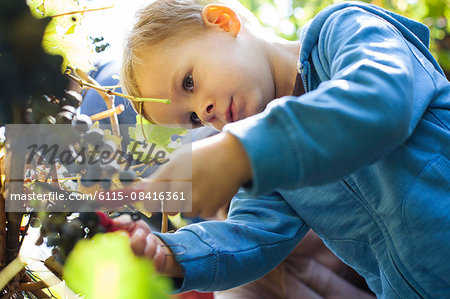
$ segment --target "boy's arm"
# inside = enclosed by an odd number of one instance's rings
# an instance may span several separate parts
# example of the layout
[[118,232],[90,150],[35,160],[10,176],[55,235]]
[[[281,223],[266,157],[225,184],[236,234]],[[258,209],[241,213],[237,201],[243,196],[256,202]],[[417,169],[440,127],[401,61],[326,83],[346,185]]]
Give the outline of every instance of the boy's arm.
[[391,25],[370,13],[357,9],[346,9],[331,16],[322,28],[313,62],[316,67],[322,68],[321,74],[326,73],[330,79],[321,83],[318,88],[299,97],[285,97],[272,101],[264,112],[224,127],[224,131],[232,134],[239,139],[249,158],[253,176],[251,185],[246,190],[253,194],[262,194],[278,188],[292,189],[308,185],[322,184],[339,179],[374,161],[403,143],[410,135],[418,121],[420,113],[413,117],[413,70],[411,60],[415,58],[401,34]]
[[240,193],[238,198],[233,201],[230,208],[229,217],[226,221],[208,221],[187,226],[174,233],[156,234],[160,238],[170,247],[178,264],[182,266],[184,277],[183,282],[178,291],[196,290],[207,291],[223,290],[237,286],[261,277],[272,269],[283,260],[298,243],[309,229],[306,225],[278,193],[256,199],[250,197],[244,193]]

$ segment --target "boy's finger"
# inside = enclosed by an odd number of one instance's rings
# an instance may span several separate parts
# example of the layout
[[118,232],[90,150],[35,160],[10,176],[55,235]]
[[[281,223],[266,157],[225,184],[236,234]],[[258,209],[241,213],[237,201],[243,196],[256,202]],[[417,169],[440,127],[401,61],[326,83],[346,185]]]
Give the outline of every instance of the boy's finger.
[[150,229],[149,225],[142,220],[137,220],[139,221],[133,221],[133,228],[131,232],[132,234],[138,230],[139,229],[145,230],[144,231],[145,235],[151,233],[151,229]]
[[153,259],[157,249],[158,244],[155,238],[152,234],[148,234],[146,238],[144,253],[143,254],[145,257]]
[[112,222],[113,221],[115,225],[120,227],[130,225],[128,224],[132,223],[132,219],[130,215],[128,214],[123,214],[118,217],[114,218],[112,218]]
[[131,215],[121,215],[121,216],[114,218],[112,218],[112,221],[115,227],[116,227],[120,230],[123,230],[129,232],[131,235],[135,227],[135,225],[133,221],[130,216]]
[[164,271],[166,258],[165,253],[165,251],[158,241],[156,241],[157,245],[156,247],[156,251],[153,258],[154,265],[157,270],[157,271],[162,273]]
[[145,241],[146,236],[145,231],[139,227],[131,237],[130,240],[130,244],[133,251],[136,255],[141,256],[145,253],[144,252],[146,244],[146,239]]

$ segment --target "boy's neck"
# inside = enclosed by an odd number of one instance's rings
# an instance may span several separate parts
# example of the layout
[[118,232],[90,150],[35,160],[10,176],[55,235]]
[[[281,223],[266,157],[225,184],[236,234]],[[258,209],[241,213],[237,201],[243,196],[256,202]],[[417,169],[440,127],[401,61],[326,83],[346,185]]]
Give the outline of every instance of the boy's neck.
[[267,45],[267,51],[273,75],[275,87],[275,98],[291,95],[294,88],[297,72],[297,65],[300,46],[300,41],[291,42],[281,38],[273,38]]

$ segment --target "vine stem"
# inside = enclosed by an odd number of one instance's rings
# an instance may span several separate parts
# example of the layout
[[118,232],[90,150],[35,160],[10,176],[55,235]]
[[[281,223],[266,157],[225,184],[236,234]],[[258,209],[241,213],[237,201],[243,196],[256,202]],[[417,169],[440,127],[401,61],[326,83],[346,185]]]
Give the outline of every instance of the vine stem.
[[40,290],[49,287],[42,281],[29,281],[31,282],[26,282],[20,283],[18,287],[17,286],[17,291],[31,291]]
[[[79,84],[81,88],[85,88],[87,87],[105,93],[109,95],[114,95],[129,99],[136,102],[152,102],[166,104],[170,104],[170,100],[166,99],[148,98],[143,98],[135,97],[125,94],[117,92],[116,92],[112,89],[120,86],[115,86],[112,88],[106,88],[100,85],[101,84],[95,85],[97,84],[90,83],[73,75],[72,75],[70,70],[69,69],[66,73],[71,79],[75,81]],[[94,79],[90,78],[88,79],[92,80]],[[76,71],[79,72],[79,70]]]
[[[102,97],[106,104],[108,110],[114,110],[115,106],[114,95],[108,92],[108,90],[101,86],[97,81],[81,70],[75,68],[75,73],[82,78],[79,78],[71,74],[71,70],[67,69],[65,73],[72,79],[76,81],[83,89],[87,87],[95,90]],[[117,113],[113,113],[113,114],[109,116],[112,130],[113,134],[118,137],[121,137],[118,121]],[[118,149],[122,151],[121,145],[122,144],[118,144]]]
[[91,120],[94,122],[109,117],[114,114],[121,114],[124,110],[125,109],[123,104],[120,104],[115,108],[107,110],[101,112],[91,116]]
[[51,16],[48,16],[52,18],[64,16],[74,14],[80,13],[91,12],[102,10],[110,9],[114,7],[114,5],[109,5],[111,6],[97,8],[87,9],[77,11],[73,11],[59,14]]
[[44,262],[44,265],[57,277],[62,280],[63,278],[63,267],[57,262],[53,256],[49,256]]
[[17,257],[11,261],[6,267],[4,267],[0,273],[0,289],[2,289],[7,285],[9,281],[18,275],[18,274],[24,267],[23,263],[19,257]]
[[[38,289],[34,290],[30,290],[30,292],[38,298],[50,298],[50,296],[45,293],[42,289]],[[25,274],[22,279],[26,283],[30,283],[35,282],[27,275],[29,274]],[[20,285],[19,286],[20,288]]]
[[168,230],[168,217],[167,213],[163,212],[162,215],[161,234],[162,233],[166,233]]

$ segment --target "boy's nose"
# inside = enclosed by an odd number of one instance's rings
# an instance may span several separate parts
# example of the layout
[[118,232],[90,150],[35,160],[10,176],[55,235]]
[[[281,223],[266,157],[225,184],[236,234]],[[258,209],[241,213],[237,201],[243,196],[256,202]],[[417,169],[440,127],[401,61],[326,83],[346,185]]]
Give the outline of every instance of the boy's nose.
[[207,122],[209,123],[213,121],[215,117],[215,109],[214,104],[215,103],[209,102],[205,104],[201,110],[202,110],[200,115],[198,116],[203,120],[201,121]]

